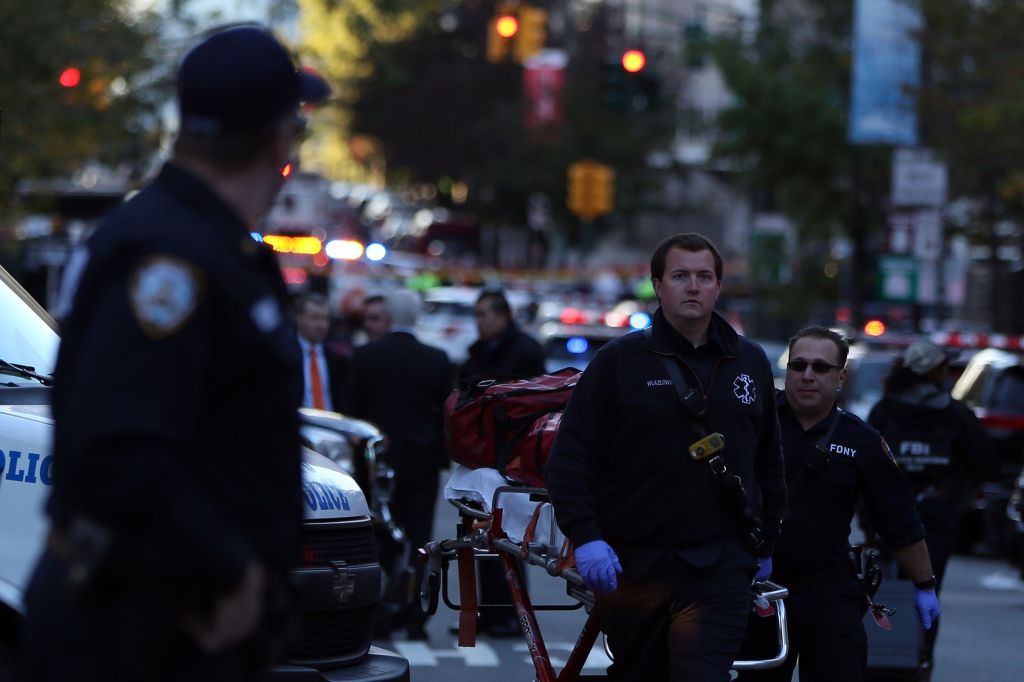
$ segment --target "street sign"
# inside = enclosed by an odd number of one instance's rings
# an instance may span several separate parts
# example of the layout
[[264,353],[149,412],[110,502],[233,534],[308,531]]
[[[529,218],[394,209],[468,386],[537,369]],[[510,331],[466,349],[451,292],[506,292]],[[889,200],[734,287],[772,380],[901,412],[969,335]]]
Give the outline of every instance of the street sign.
[[893,153],[891,198],[893,206],[917,206],[940,207],[946,202],[948,181],[947,164],[935,159],[930,151],[921,149],[902,148]]
[[879,289],[879,298],[889,301],[911,303],[916,300],[916,260],[911,257],[891,255],[881,255],[878,261]]

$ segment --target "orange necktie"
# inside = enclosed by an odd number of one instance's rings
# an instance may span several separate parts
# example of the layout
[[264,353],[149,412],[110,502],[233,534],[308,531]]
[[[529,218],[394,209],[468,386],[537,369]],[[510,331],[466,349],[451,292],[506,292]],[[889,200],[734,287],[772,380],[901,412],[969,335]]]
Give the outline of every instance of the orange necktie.
[[311,347],[310,354],[309,373],[310,373],[313,407],[317,409],[325,409],[318,355],[315,348]]

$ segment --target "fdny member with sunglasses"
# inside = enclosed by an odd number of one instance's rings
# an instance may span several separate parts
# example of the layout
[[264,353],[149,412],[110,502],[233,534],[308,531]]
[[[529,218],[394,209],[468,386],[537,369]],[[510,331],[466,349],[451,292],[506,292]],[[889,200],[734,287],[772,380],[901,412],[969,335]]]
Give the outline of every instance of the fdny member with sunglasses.
[[[858,499],[863,495],[869,516],[902,570],[915,582],[917,618],[928,629],[940,613],[923,526],[915,508],[913,492],[881,435],[859,418],[836,407],[836,398],[847,376],[848,342],[840,335],[824,327],[806,327],[790,340],[785,389],[777,401],[788,489],[789,504],[773,554],[773,580],[789,588],[788,611],[790,653],[780,668],[740,674],[739,680],[789,680],[799,659],[801,682],[855,682],[866,679],[867,639],[862,620],[868,604],[862,582],[857,577],[849,559],[848,539]],[[743,659],[776,646],[775,625],[767,619],[750,627]]]

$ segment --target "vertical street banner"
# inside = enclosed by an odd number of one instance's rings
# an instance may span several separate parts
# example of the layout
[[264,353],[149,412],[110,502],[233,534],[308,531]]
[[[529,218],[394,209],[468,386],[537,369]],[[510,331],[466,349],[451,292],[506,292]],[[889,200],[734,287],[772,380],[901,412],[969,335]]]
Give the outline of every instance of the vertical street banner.
[[916,145],[918,137],[915,89],[920,85],[921,53],[918,35],[923,25],[920,11],[905,0],[855,0],[853,39],[853,57],[848,136],[852,144],[869,144]]
[[523,91],[525,103],[525,126],[529,129],[538,129],[561,124],[564,119],[563,101],[565,85],[565,73],[567,62],[567,54],[561,50],[548,49],[526,59],[523,64]]

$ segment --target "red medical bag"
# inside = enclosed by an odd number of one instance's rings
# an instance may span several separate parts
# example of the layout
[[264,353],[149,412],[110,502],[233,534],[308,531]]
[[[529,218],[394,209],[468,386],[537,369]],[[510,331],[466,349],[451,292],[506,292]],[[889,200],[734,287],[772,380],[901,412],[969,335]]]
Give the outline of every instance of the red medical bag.
[[531,378],[507,381],[484,379],[451,393],[445,403],[444,416],[447,453],[451,460],[472,468],[493,467],[511,479],[537,486],[543,486],[543,470],[560,421],[561,414],[581,374],[578,370],[567,368],[554,373]]

